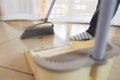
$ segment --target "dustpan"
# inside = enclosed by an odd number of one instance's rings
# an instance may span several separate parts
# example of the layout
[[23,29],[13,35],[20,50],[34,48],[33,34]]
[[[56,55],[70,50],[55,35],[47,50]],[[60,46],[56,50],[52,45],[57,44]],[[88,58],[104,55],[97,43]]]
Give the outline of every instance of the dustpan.
[[[58,55],[47,57],[40,57],[40,55],[38,54],[32,56],[33,58],[33,59],[37,65],[48,70],[55,71],[60,71],[58,72],[67,71],[75,70],[77,69],[86,67],[94,64],[96,62],[90,57],[92,53],[92,49],[94,48],[87,48],[85,49],[75,49],[74,51],[74,48],[71,52],[71,50],[67,52],[63,52]],[[105,52],[106,52],[105,58],[106,56],[106,59],[113,58],[111,57],[118,56],[119,54],[119,48],[110,42],[107,44],[107,47]],[[54,51],[56,50],[54,49],[53,49]],[[46,53],[48,53],[47,50]]]
[[[25,52],[25,54],[26,56],[33,73],[36,79],[37,80],[82,80],[80,79],[85,80],[89,80],[89,76],[91,68],[89,67],[94,63],[94,59],[93,61],[89,56],[89,54],[79,54],[79,48],[80,49],[87,48],[85,47],[89,48],[93,46],[93,41],[88,41],[86,42],[73,42],[73,43],[70,47],[70,45],[57,48],[51,49],[40,51],[35,51]],[[70,53],[69,55],[70,50],[72,52],[75,50],[78,50],[76,54]],[[78,46],[81,45],[83,46]],[[68,54],[66,54],[67,52]]]
[[[96,62],[96,61],[92,59],[90,55],[92,54],[92,49],[93,51],[92,45],[93,47],[93,41],[89,41],[91,42],[86,42],[80,43],[79,41],[76,45],[76,43],[71,46],[62,47],[58,48],[51,49],[40,51],[34,51],[26,52],[26,56],[27,58],[34,75],[35,75],[36,80],[42,80],[40,79],[47,80],[78,80],[82,79],[83,80],[91,80],[88,78],[92,77],[90,75],[92,67]],[[113,43],[108,43],[106,51],[106,59],[110,59],[114,57],[115,56],[119,55],[119,48],[112,44]],[[112,67],[108,65],[110,64],[103,63],[106,65],[102,65],[102,68],[104,68],[102,72],[106,71],[108,72],[103,74],[105,74],[109,73],[109,70],[105,67],[107,66]],[[103,75],[98,73],[102,71],[100,71],[95,74]],[[101,69],[101,64],[100,66],[98,69],[98,70]],[[92,75],[93,78],[95,78],[95,76]],[[84,46],[79,46],[80,44]],[[110,62],[107,63],[111,63],[111,60]],[[85,47],[86,45],[86,49]],[[104,78],[103,76],[102,78]],[[116,51],[118,52],[115,52]],[[106,78],[106,75],[105,76]]]

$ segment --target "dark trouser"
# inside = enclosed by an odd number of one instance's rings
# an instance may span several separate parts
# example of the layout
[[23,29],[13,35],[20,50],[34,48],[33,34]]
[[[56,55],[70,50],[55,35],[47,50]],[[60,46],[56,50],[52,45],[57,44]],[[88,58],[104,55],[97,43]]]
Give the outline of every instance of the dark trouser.
[[[90,26],[88,30],[87,31],[88,33],[94,37],[95,37],[95,33],[97,25],[97,21],[99,12],[100,10],[100,6],[101,0],[98,0],[97,8],[90,22]],[[113,16],[114,16],[118,8],[120,1],[120,0],[118,0],[117,4],[115,8],[115,10]]]

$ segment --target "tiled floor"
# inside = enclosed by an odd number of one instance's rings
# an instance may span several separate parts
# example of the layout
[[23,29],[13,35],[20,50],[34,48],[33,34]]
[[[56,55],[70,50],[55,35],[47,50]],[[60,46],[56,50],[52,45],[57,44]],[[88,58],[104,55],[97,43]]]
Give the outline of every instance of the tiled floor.
[[[55,23],[55,33],[57,33],[53,36],[45,36],[32,38],[24,40],[20,40],[19,38],[24,30],[27,26],[38,22],[26,21],[8,21],[6,22],[0,22],[0,80],[35,80],[31,71],[24,55],[24,51],[29,49],[32,50],[41,50],[51,48],[58,47],[66,45],[68,45],[72,42],[69,41],[69,36],[72,35],[76,34],[85,30],[88,28],[88,25],[82,24],[71,24],[59,23]],[[115,62],[112,70],[111,71],[110,76],[108,80],[120,80],[119,73],[120,75],[120,68],[119,70],[120,64],[120,57],[119,55]],[[114,43],[120,47],[120,37],[119,33],[120,31],[120,27],[112,27],[110,31],[109,37],[109,41],[110,40]]]

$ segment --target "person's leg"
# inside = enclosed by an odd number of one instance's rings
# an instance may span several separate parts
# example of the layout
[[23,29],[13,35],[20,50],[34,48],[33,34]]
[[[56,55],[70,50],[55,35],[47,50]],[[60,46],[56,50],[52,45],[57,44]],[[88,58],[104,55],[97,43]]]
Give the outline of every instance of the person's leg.
[[93,16],[92,17],[91,22],[90,20],[90,25],[87,31],[91,36],[95,37],[95,33],[97,24],[98,17],[100,9],[100,6],[101,0],[98,0],[98,2],[96,10]]
[[[97,25],[98,13],[99,15],[100,8],[100,4],[101,0],[98,0],[98,3],[97,8],[91,20],[89,29],[82,33],[75,35],[69,38],[72,40],[76,40],[78,41],[85,40],[89,40],[94,38],[95,37],[95,33]],[[114,16],[118,8],[120,1],[120,0],[118,0],[115,10],[113,16]],[[83,36],[85,35],[90,35],[88,36]]]
[[[99,8],[100,4],[100,0],[99,0],[98,5],[96,11],[91,20],[89,29],[87,31],[88,33],[94,37],[95,37],[95,33],[97,25],[98,16],[100,11],[100,6]],[[117,4],[116,5],[115,10],[113,16],[113,18],[118,8],[120,1],[120,0],[118,0]]]
[[90,22],[90,26],[88,30],[79,34],[75,35],[70,37],[71,40],[75,40],[79,41],[84,40],[88,40],[93,39],[94,35],[93,35],[96,27],[97,17],[98,15],[100,2],[102,0],[98,0],[98,4],[97,5],[96,10]]

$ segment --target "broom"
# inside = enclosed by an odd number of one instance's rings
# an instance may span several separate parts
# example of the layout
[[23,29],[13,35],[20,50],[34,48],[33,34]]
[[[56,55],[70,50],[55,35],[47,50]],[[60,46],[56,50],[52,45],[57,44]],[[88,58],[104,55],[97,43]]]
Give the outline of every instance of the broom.
[[48,19],[51,12],[53,8],[54,4],[56,0],[52,0],[50,7],[45,18],[43,19],[41,19],[41,23],[36,24],[32,25],[25,29],[25,30],[21,36],[20,39],[26,39],[32,37],[45,35],[49,35],[54,34],[54,24],[50,22],[48,22]]

